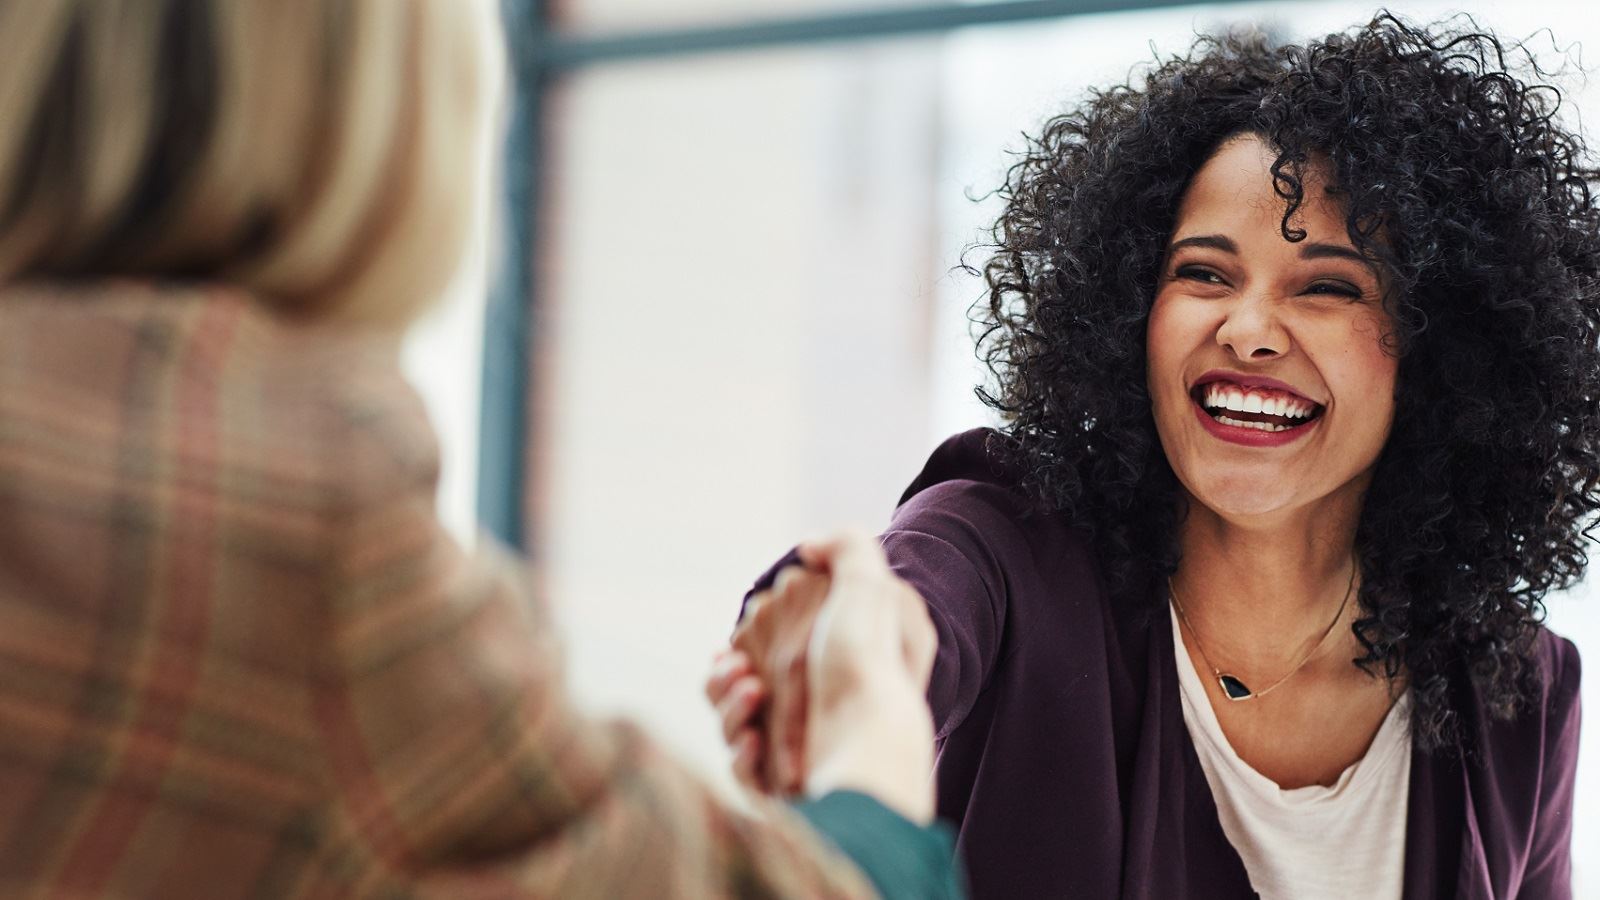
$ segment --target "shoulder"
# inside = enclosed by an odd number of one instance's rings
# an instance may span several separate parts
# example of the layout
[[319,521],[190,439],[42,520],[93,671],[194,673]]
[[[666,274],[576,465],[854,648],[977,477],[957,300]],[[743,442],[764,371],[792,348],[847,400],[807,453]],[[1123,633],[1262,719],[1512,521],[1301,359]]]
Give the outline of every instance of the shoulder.
[[1031,504],[1007,469],[998,451],[1000,435],[987,428],[964,432],[947,439],[935,449],[921,471],[902,494],[894,518],[896,524],[910,524],[931,516],[946,515],[970,515],[994,522],[998,520],[1017,521],[1028,517],[1032,511]]
[[978,429],[953,436],[939,446],[905,492],[884,537],[891,561],[898,564],[908,557],[960,558],[983,582],[992,596],[1029,605],[1039,598],[1098,592],[1100,578],[1087,536],[1060,515],[1043,508],[1022,486],[1020,479],[1005,457],[1003,435],[989,429]]
[[431,484],[438,479],[440,462],[438,441],[422,399],[404,375],[399,362],[399,341],[382,335],[323,335],[284,355],[283,363],[314,374],[305,389],[307,406],[319,416],[336,480],[335,489],[342,494],[384,481]]
[[1009,556],[1032,554],[1048,545],[1053,550],[1087,551],[1086,539],[1060,516],[1045,509],[1021,487],[1021,479],[1004,454],[1004,435],[985,427],[961,433],[944,441],[933,453],[902,496],[891,523],[890,533],[909,531],[929,534],[968,548],[981,547],[988,553]]
[[[1534,658],[1537,666],[1538,678],[1539,707],[1548,723],[1555,723],[1557,728],[1563,728],[1565,721],[1572,718],[1579,703],[1582,672],[1580,652],[1572,641],[1556,634],[1547,628],[1540,627],[1535,644]],[[1576,740],[1575,729],[1571,739]]]
[[1543,680],[1546,687],[1562,697],[1567,698],[1578,692],[1581,680],[1581,657],[1576,645],[1570,640],[1560,636],[1546,628],[1541,628],[1538,640],[1539,653],[1545,660],[1545,670],[1548,676]]
[[333,515],[336,524],[373,507],[402,501],[430,514],[441,470],[440,447],[423,401],[401,369],[399,336],[379,333],[344,333],[310,330],[278,334],[271,359],[263,361],[261,372],[264,383],[276,386],[276,396],[264,413],[285,428],[300,430],[300,450],[308,455],[315,481],[313,487],[322,497],[324,511]]
[[1581,677],[1581,661],[1578,649],[1572,641],[1557,634],[1544,626],[1539,626],[1531,655],[1535,675],[1534,692],[1527,707],[1512,723],[1520,732],[1544,735],[1544,741],[1564,730],[1567,720],[1573,718],[1579,701]]
[[904,504],[930,487],[949,481],[965,481],[1011,487],[1019,481],[1003,457],[1003,436],[992,428],[977,428],[956,434],[942,442],[932,453],[921,471],[906,489],[899,503]]
[[405,377],[400,364],[401,333],[283,319],[247,297],[229,313],[237,319],[237,338],[216,352],[222,361],[216,368],[218,412],[229,424],[230,439],[241,449],[230,461],[247,464],[293,462],[304,490],[319,497],[322,509],[345,506],[372,492],[433,488],[439,473],[439,448],[422,400]]
[[250,295],[223,285],[169,285],[131,282],[13,285],[0,294],[0,401],[55,411],[40,423],[95,422],[95,428],[74,427],[69,439],[104,444],[97,458],[117,449],[151,456],[148,477],[183,480],[187,492],[215,494],[224,508],[273,512],[251,521],[275,521],[292,528],[349,493],[380,479],[426,482],[437,476],[438,450],[421,403],[399,369],[399,336],[290,322]]
[[1514,717],[1508,720],[1496,720],[1489,714],[1487,706],[1474,690],[1474,707],[1480,730],[1478,743],[1490,767],[1504,781],[1520,783],[1531,779],[1535,782],[1548,776],[1550,768],[1567,769],[1576,764],[1581,663],[1579,653],[1574,643],[1542,626],[1538,630],[1530,656],[1534,671],[1532,694]]

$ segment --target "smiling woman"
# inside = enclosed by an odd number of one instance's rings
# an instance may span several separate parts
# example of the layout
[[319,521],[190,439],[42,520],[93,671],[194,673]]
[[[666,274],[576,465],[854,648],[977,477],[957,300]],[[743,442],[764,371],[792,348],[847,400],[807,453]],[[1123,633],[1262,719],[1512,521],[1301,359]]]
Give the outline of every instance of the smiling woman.
[[1544,596],[1584,574],[1583,534],[1600,508],[1600,179],[1579,136],[1558,125],[1559,93],[1515,66],[1521,49],[1461,22],[1420,29],[1384,14],[1361,29],[1283,47],[1254,36],[1213,39],[1049,121],[1008,176],[979,318],[1002,430],[961,435],[941,447],[906,493],[884,542],[892,565],[927,601],[941,640],[928,692],[938,729],[940,813],[957,821],[976,896],[1197,897],[1569,897],[1580,672],[1576,648],[1542,626]]

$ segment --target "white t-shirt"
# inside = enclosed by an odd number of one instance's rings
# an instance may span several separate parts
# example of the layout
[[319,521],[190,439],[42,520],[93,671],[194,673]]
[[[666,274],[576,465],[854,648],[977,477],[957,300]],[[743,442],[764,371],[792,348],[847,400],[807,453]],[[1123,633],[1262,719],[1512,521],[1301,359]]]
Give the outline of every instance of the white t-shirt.
[[1411,752],[1408,691],[1392,706],[1363,758],[1345,770],[1333,785],[1284,789],[1243,762],[1228,742],[1185,645],[1175,611],[1171,615],[1185,723],[1216,802],[1223,831],[1242,858],[1252,885],[1264,900],[1347,900],[1353,898],[1396,900],[1402,896]]

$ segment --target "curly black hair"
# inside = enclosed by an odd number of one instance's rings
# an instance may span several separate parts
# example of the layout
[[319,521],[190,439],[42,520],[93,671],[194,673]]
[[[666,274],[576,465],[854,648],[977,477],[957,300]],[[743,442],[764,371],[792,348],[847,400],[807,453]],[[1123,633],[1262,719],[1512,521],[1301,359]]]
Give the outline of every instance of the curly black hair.
[[1003,416],[1003,449],[1038,502],[1088,528],[1114,591],[1149,603],[1156,579],[1177,569],[1181,492],[1158,440],[1146,384],[1145,329],[1179,202],[1192,176],[1224,139],[1257,134],[1277,150],[1273,173],[1288,241],[1305,238],[1292,224],[1308,159],[1327,160],[1353,243],[1386,270],[1394,329],[1388,340],[1400,363],[1395,426],[1378,462],[1356,535],[1363,578],[1355,632],[1366,654],[1354,661],[1372,674],[1405,674],[1414,693],[1413,736],[1425,748],[1463,744],[1464,686],[1470,678],[1495,718],[1509,718],[1526,705],[1537,683],[1531,655],[1547,592],[1581,579],[1600,488],[1600,179],[1580,136],[1556,121],[1561,94],[1527,48],[1483,31],[1468,17],[1417,27],[1384,11],[1364,27],[1302,44],[1278,45],[1257,34],[1200,39],[1188,54],[1149,66],[1129,84],[1098,90],[1029,139],[998,193],[1005,203],[982,272],[988,292],[974,308],[980,355],[994,378],[978,395]]

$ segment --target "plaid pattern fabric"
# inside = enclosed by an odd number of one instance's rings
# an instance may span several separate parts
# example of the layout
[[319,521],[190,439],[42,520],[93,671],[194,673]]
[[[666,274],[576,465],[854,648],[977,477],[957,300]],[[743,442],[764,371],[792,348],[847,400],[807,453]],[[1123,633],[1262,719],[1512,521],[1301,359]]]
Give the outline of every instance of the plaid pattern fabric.
[[785,810],[757,820],[728,811],[631,727],[585,721],[563,697],[560,654],[545,613],[516,562],[493,552],[470,558],[442,531],[434,512],[438,451],[419,403],[400,376],[392,343],[289,327],[231,292],[122,284],[70,289],[14,286],[0,293],[0,897],[871,897],[864,878]]

